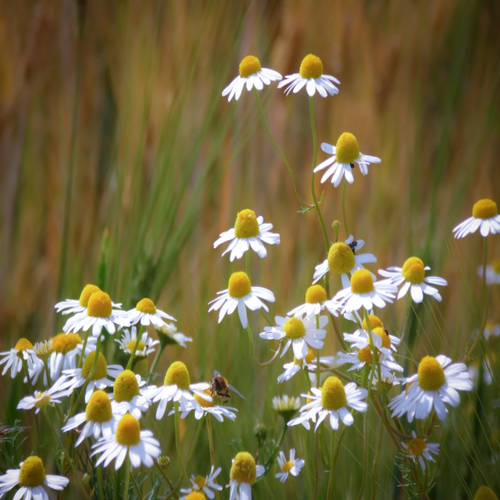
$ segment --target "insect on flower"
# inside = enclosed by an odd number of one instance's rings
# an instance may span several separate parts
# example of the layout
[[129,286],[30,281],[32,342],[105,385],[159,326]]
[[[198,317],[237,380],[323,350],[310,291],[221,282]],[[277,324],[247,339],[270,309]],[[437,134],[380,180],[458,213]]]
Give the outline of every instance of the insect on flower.
[[234,392],[236,394],[243,399],[246,399],[239,391],[229,384],[228,380],[224,377],[216,370],[214,370],[214,377],[210,382],[212,397],[219,397],[224,400],[224,402],[231,398],[230,391]]

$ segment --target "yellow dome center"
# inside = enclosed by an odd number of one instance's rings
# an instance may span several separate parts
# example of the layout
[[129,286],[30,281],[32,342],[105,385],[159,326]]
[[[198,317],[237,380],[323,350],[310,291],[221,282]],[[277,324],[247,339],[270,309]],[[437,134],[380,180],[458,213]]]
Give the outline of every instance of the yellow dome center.
[[[93,381],[103,379],[107,377],[107,363],[105,358],[103,354],[99,352],[96,369],[91,379]],[[96,351],[91,351],[87,356],[83,364],[81,374],[84,379],[87,379],[92,370],[95,358]]]
[[140,351],[144,350],[145,346],[145,344],[139,339],[133,339],[126,344],[127,349],[132,352],[133,352],[134,348],[137,343],[137,347],[136,351]]
[[420,258],[416,257],[411,257],[405,261],[402,270],[402,274],[406,281],[410,282],[412,284],[420,284],[424,282],[425,275],[424,264]]
[[418,383],[421,388],[426,391],[436,391],[446,382],[444,371],[441,365],[436,358],[429,356],[425,356],[421,361],[418,368]]
[[311,286],[307,289],[305,299],[306,303],[322,303],[327,300],[326,290],[320,285],[316,284]]
[[249,238],[258,236],[260,232],[259,226],[255,212],[249,209],[245,209],[239,212],[238,212],[234,227],[235,231],[235,236],[238,238]]
[[187,500],[206,500],[206,496],[202,493],[199,491],[193,491],[184,498]]
[[175,361],[177,362],[172,363],[166,373],[164,381],[165,386],[173,385],[177,385],[178,388],[185,390],[189,390],[190,382],[190,376],[187,368],[185,364],[179,361]]
[[88,422],[92,422],[101,423],[107,422],[112,419],[112,415],[111,402],[107,393],[101,390],[96,390],[92,395],[86,407],[86,418]]
[[323,74],[323,64],[320,58],[312,54],[308,54],[303,60],[300,67],[300,75],[302,78],[309,79],[313,78],[314,79],[320,78]]
[[329,270],[334,273],[339,274],[347,273],[351,271],[354,267],[355,263],[355,256],[351,248],[347,244],[339,242],[332,245],[328,253],[328,262]]
[[45,397],[45,392],[42,392],[37,395],[35,395],[36,399],[36,401],[33,405],[37,408],[43,408],[47,406],[50,402],[50,395],[46,396]]
[[382,347],[385,348],[390,349],[391,345],[390,340],[390,338],[388,334],[384,329],[380,327],[377,327],[372,330],[372,332],[382,338]]
[[231,297],[236,298],[242,298],[251,293],[251,284],[250,280],[248,276],[245,272],[240,271],[232,273],[232,274],[229,280],[228,287],[228,292]]
[[[213,399],[212,401],[208,401],[204,399],[197,394],[195,392],[194,396],[195,398],[202,407],[213,407],[214,405]],[[202,391],[203,393],[208,395],[209,396],[213,395],[210,389],[205,389],[207,390]]]
[[86,308],[88,306],[88,302],[91,295],[94,293],[101,291],[99,287],[91,284],[87,284],[83,289],[80,296],[79,301],[79,302],[81,306]]
[[284,463],[283,468],[283,472],[286,473],[290,471],[293,468],[294,464],[292,461],[288,461]]
[[359,350],[357,354],[357,357],[360,361],[371,365],[373,362],[373,354],[370,346],[366,346],[365,348]]
[[313,350],[309,347],[308,346],[308,351],[306,357],[300,360],[298,360],[294,355],[294,363],[295,365],[299,364],[302,366],[305,364],[310,364],[316,357],[316,356]]
[[23,463],[20,470],[19,477],[19,484],[24,487],[30,487],[32,488],[43,485],[46,477],[45,470],[42,460],[36,456],[29,456]]
[[361,269],[354,272],[351,278],[351,289],[353,293],[359,294],[363,294],[368,293],[374,291],[374,287],[373,278],[370,272],[364,269]]
[[488,219],[493,217],[497,215],[498,211],[497,206],[495,202],[489,199],[482,199],[474,204],[472,213],[474,218],[483,219]]
[[480,486],[476,492],[475,497],[474,495],[474,500],[498,500],[498,498],[496,494],[489,487],[485,486]]
[[420,456],[426,448],[426,443],[421,439],[417,437],[418,438],[413,438],[408,444],[408,453],[416,457]]
[[194,483],[202,490],[206,483],[206,478],[202,476],[198,476],[194,479]]
[[242,78],[246,78],[254,74],[259,72],[261,69],[261,64],[258,58],[254,56],[251,55],[244,57],[239,66],[239,73]]
[[112,305],[110,297],[107,293],[100,291],[92,294],[88,301],[87,312],[88,316],[106,318],[110,316],[112,312]]
[[144,298],[138,302],[136,306],[137,310],[143,313],[150,314],[155,314],[157,309],[154,303],[151,299],[147,298]]
[[336,146],[336,150],[335,154],[338,162],[346,164],[350,164],[357,160],[360,156],[360,152],[358,142],[356,138],[353,134],[346,132],[341,135],[338,140]]
[[76,348],[78,344],[81,344],[82,342],[80,335],[70,332],[68,333],[61,333],[52,338],[52,345],[53,351],[59,353],[66,354]]
[[25,338],[20,338],[22,339],[19,339],[15,346],[15,349],[19,351],[23,351],[27,349],[33,349],[33,345],[30,341]]
[[132,398],[139,395],[139,386],[135,374],[130,370],[125,370],[119,374],[114,383],[113,388],[114,397],[117,402],[127,401],[131,401]]
[[[383,324],[381,320],[375,315],[369,315],[368,317],[370,326],[370,330],[372,331],[376,328],[383,328]],[[364,331],[368,329],[367,328],[366,318],[364,318],[362,323]]]
[[134,417],[127,413],[123,416],[118,424],[116,432],[116,441],[121,444],[125,446],[134,446],[140,443],[140,425],[138,420]]
[[334,376],[330,376],[325,381],[321,389],[321,402],[324,409],[336,411],[347,405],[346,395],[344,386],[340,379]]
[[491,265],[492,265],[493,271],[496,273],[500,273],[500,258],[498,259],[494,259]]
[[253,484],[256,478],[256,466],[255,461],[253,457],[250,453],[246,452],[239,452],[236,456],[232,464],[230,475],[230,480],[235,480],[239,483],[244,483]]
[[289,339],[295,340],[301,338],[305,335],[306,329],[301,319],[293,317],[289,319],[284,323],[283,327],[283,331]]

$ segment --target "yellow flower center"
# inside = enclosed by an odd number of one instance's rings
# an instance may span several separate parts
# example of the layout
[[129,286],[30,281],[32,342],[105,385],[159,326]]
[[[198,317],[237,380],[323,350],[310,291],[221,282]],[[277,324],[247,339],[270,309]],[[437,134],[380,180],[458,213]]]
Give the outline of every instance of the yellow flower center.
[[138,302],[136,306],[137,310],[143,313],[150,314],[155,314],[157,309],[156,310],[156,306],[152,300],[148,298],[144,298]]
[[293,340],[301,338],[305,335],[306,329],[301,319],[293,317],[287,320],[283,326],[283,331],[288,338]]
[[87,312],[88,316],[106,318],[110,316],[112,311],[112,305],[110,297],[107,293],[100,291],[92,294],[88,301]]
[[260,232],[259,226],[255,212],[249,209],[245,209],[237,213],[235,224],[235,236],[238,238],[249,238],[258,236]]
[[[370,330],[372,331],[376,328],[383,328],[383,324],[381,320],[375,315],[369,315],[368,317],[370,326]],[[366,318],[364,318],[362,323],[364,331],[368,329],[367,328]]]
[[316,358],[316,356],[313,350],[309,347],[308,346],[308,351],[306,357],[303,359],[299,360],[298,361],[294,355],[294,363],[295,365],[299,364],[302,366],[304,363],[309,364]]
[[339,138],[336,145],[336,151],[335,153],[337,161],[341,163],[350,164],[357,160],[360,156],[360,152],[358,142],[355,136],[351,133],[345,132]]
[[50,396],[45,396],[45,391],[41,392],[36,395],[35,394],[36,400],[35,404],[33,405],[37,408],[43,408],[47,406],[50,402]]
[[108,422],[112,417],[112,413],[111,402],[107,393],[101,390],[98,390],[93,393],[86,407],[86,421],[91,422],[101,423]]
[[411,257],[405,261],[402,270],[402,274],[406,281],[410,282],[412,284],[420,284],[424,282],[425,275],[424,264],[420,258],[416,257]]
[[305,299],[306,303],[321,303],[327,300],[326,290],[320,285],[316,284],[311,286],[307,289]]
[[474,495],[474,500],[498,500],[498,498],[496,494],[489,487],[485,486],[480,486],[476,492],[475,497]]
[[359,294],[363,294],[368,293],[374,291],[373,277],[369,271],[364,269],[361,269],[354,272],[351,278],[351,289],[353,293]]
[[495,202],[489,199],[482,199],[474,204],[472,213],[474,218],[483,219],[488,219],[493,217],[497,215],[498,211],[497,206]]
[[59,353],[66,354],[76,348],[78,344],[81,344],[82,342],[80,335],[74,333],[68,332],[70,333],[61,333],[52,338],[52,345],[53,351]]
[[301,77],[307,79],[316,79],[321,77],[323,73],[323,64],[320,58],[312,54],[308,54],[302,61],[299,72]]
[[232,274],[229,280],[228,287],[228,292],[231,297],[236,298],[242,298],[251,293],[251,284],[248,275],[244,272],[240,271],[232,273]]
[[436,358],[429,356],[425,356],[421,361],[418,368],[418,383],[421,388],[426,391],[436,391],[446,382],[444,371],[441,365]]
[[253,457],[250,453],[246,452],[239,452],[236,456],[232,464],[230,475],[230,480],[235,480],[239,483],[244,483],[253,484],[256,478],[256,466],[255,461]]
[[357,357],[360,361],[371,365],[373,362],[373,354],[369,345],[364,348],[359,350],[357,356]]
[[253,74],[258,73],[261,69],[261,64],[258,58],[254,56],[251,55],[244,57],[239,66],[239,72],[241,77],[246,78]]
[[292,461],[288,461],[284,463],[282,470],[285,473],[289,472],[292,468],[293,468],[294,464]]
[[189,390],[190,382],[190,376],[187,368],[185,364],[179,361],[175,361],[177,362],[172,363],[166,373],[164,381],[165,386],[173,385],[177,385],[178,388],[185,390]]
[[19,351],[23,351],[27,349],[33,349],[33,345],[30,341],[25,338],[20,338],[22,339],[19,339],[15,346],[15,349]]
[[139,386],[135,374],[130,370],[125,370],[119,374],[114,383],[113,389],[114,397],[117,402],[127,401],[131,401],[132,398],[139,395]]
[[186,499],[187,500],[206,500],[206,496],[201,492],[197,491],[193,491],[185,497]]
[[194,483],[202,490],[206,483],[206,478],[202,476],[198,476],[194,479]]
[[421,455],[426,448],[426,443],[421,439],[417,437],[418,438],[413,438],[408,444],[408,452],[413,456],[417,457]]
[[81,306],[86,308],[88,306],[88,302],[90,298],[90,297],[93,293],[101,291],[99,287],[91,284],[87,284],[83,289],[80,296],[79,301],[79,302]]
[[382,338],[382,347],[389,349],[391,348],[390,338],[388,334],[384,329],[380,327],[377,327],[372,330],[372,332]]
[[127,413],[123,416],[118,424],[116,432],[116,441],[121,444],[125,446],[133,446],[139,444],[140,440],[140,425],[138,420],[134,417]]
[[24,487],[30,487],[32,488],[43,485],[46,477],[45,470],[42,460],[36,456],[29,456],[23,463],[20,470],[19,477],[19,484]]
[[135,339],[130,341],[126,344],[127,349],[132,352],[133,352],[134,348],[137,343],[137,347],[136,351],[141,351],[145,348],[145,344],[139,339]]
[[355,263],[355,256],[351,248],[347,244],[339,242],[332,245],[328,253],[328,262],[329,270],[334,273],[339,274],[347,273],[351,271],[354,267]]
[[[107,363],[105,358],[103,354],[99,352],[96,369],[91,379],[93,381],[103,379],[107,377]],[[91,351],[87,356],[83,364],[81,374],[83,378],[87,379],[92,370],[95,358],[96,351]]]
[[[202,398],[197,394],[195,392],[194,396],[195,398],[202,407],[213,407],[214,405],[213,399],[211,402],[206,400]],[[210,396],[212,395],[212,393],[210,389],[207,389],[202,392]]]
[[323,409],[332,410],[338,410],[343,407],[347,405],[346,395],[344,386],[340,379],[334,376],[329,376],[325,381],[321,389],[321,401]]
[[494,272],[496,273],[500,273],[500,259],[497,259],[493,260],[492,265],[491,263]]

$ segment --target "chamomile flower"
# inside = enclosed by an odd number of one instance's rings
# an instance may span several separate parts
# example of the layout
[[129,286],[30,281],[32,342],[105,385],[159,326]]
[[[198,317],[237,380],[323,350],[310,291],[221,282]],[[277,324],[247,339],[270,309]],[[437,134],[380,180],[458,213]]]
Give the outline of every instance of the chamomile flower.
[[191,484],[191,488],[185,489],[180,489],[180,492],[186,494],[178,500],[186,500],[190,493],[197,492],[203,492],[204,495],[210,499],[213,499],[215,495],[214,491],[220,491],[224,488],[215,482],[217,477],[220,473],[222,469],[220,467],[215,470],[213,465],[208,476],[196,476],[192,475],[190,479]]
[[[308,348],[308,353],[303,359],[299,360],[295,357],[293,362],[284,364],[285,372],[277,377],[278,384],[289,380],[302,369],[307,370],[313,384],[316,380],[317,356],[311,348]],[[324,357],[320,357],[320,365],[322,369],[331,369],[338,365],[337,364],[334,356],[328,356]]]
[[293,309],[287,313],[287,316],[293,316],[300,317],[304,315],[307,316],[320,314],[325,308],[325,304],[328,299],[326,292],[323,286],[317,284],[309,287],[306,292],[305,297],[305,303]]
[[141,376],[130,370],[124,370],[117,376],[113,386],[113,413],[120,416],[128,413],[138,419],[149,409],[151,402],[144,394],[147,389],[143,389],[142,394],[140,387],[145,385],[145,381],[142,381]]
[[57,475],[46,474],[43,462],[38,456],[30,456],[25,461],[20,463],[20,469],[8,469],[4,475],[0,476],[0,499],[6,493],[19,484],[20,488],[14,497],[15,500],[29,499],[40,500],[49,500],[49,496],[43,486],[59,491],[63,490],[67,486],[69,479],[65,477]]
[[243,328],[247,328],[248,322],[246,307],[253,311],[262,308],[268,313],[269,309],[263,301],[274,302],[275,298],[272,292],[266,288],[251,286],[250,279],[246,273],[240,271],[232,273],[228,285],[228,289],[223,291],[217,292],[218,297],[210,302],[211,306],[208,312],[213,310],[217,311],[220,309],[218,322],[220,323],[226,314],[232,314],[237,307],[239,317]]
[[222,254],[223,257],[229,251],[231,263],[235,258],[239,259],[248,251],[250,247],[262,258],[266,257],[267,251],[264,243],[271,245],[280,244],[280,235],[276,233],[270,233],[273,225],[269,223],[265,223],[262,216],[257,217],[254,211],[247,209],[238,212],[234,228],[220,234],[220,236],[213,245],[215,248],[221,244],[231,241],[227,248]]
[[333,83],[340,84],[339,80],[332,76],[323,74],[323,64],[320,58],[312,54],[308,54],[302,61],[299,72],[287,76],[278,84],[278,88],[286,87],[285,92],[287,95],[291,92],[296,93],[305,87],[307,92],[310,97],[314,96],[317,91],[322,97],[326,97],[328,94],[332,96],[339,93],[339,89]]
[[315,349],[321,349],[324,344],[323,340],[327,334],[324,328],[328,322],[327,316],[319,316],[319,327],[318,329],[315,316],[309,316],[302,319],[295,317],[292,318],[275,316],[276,326],[272,327],[264,327],[264,331],[259,334],[260,337],[268,340],[275,340],[279,341],[283,339],[285,345],[280,357],[283,357],[291,345],[295,356],[299,360],[305,358],[308,353],[308,346]]
[[272,402],[272,409],[278,413],[284,419],[286,423],[293,417],[300,407],[300,397],[293,397],[286,395],[281,396],[277,396],[273,397]]
[[[83,289],[78,300],[74,299],[67,299],[64,301],[58,303],[54,306],[57,312],[61,312],[63,315],[70,314],[74,313],[75,314],[87,311],[88,301],[91,295],[96,292],[101,292],[101,290],[98,286],[91,284],[87,284]],[[112,303],[112,308],[120,309],[122,304],[118,303]]]
[[170,365],[166,373],[163,386],[159,387],[151,386],[144,391],[144,395],[154,403],[159,403],[156,413],[156,417],[159,421],[164,415],[168,401],[179,402],[181,412],[186,416],[190,409],[195,409],[201,412],[201,407],[194,395],[196,395],[208,402],[212,401],[212,397],[203,392],[211,387],[209,383],[201,383],[191,384],[189,372],[185,364],[178,360]]
[[493,490],[486,486],[480,486],[476,492],[473,500],[498,500],[498,498],[496,494],[495,494]]
[[472,216],[461,223],[453,229],[454,236],[458,239],[475,232],[479,229],[482,236],[485,237],[489,234],[493,234],[500,233],[500,216],[498,212],[497,204],[493,201],[489,199],[481,199],[473,205]]
[[179,345],[184,348],[187,348],[186,342],[191,342],[194,340],[191,338],[186,336],[182,333],[177,333],[177,329],[176,325],[172,323],[169,323],[165,326],[156,329],[159,338],[162,345]]
[[284,483],[290,474],[294,476],[298,476],[305,463],[304,459],[295,459],[295,450],[293,447],[290,451],[290,459],[286,461],[286,455],[281,450],[277,459],[279,467],[281,472],[278,473],[274,476]]
[[[378,338],[373,337],[374,343],[384,356],[392,358],[393,353],[397,353],[397,347],[400,343],[401,339],[388,333],[388,331],[383,328],[383,324],[377,316],[373,315],[369,315],[370,327],[371,334],[376,334]],[[363,328],[357,330],[352,334],[344,333],[344,340],[349,343],[354,347],[358,349],[362,349],[370,345],[366,321],[367,320],[363,319]]]
[[[491,264],[486,266],[485,275],[486,280],[486,284],[490,285],[495,284],[500,284],[500,258],[494,260]],[[478,266],[477,271],[478,275],[482,278],[483,274],[483,266]]]
[[256,465],[254,458],[249,452],[239,452],[233,460],[230,472],[230,481],[229,485],[230,491],[230,495],[229,500],[251,500],[252,496],[251,487],[256,478],[260,477],[265,472],[265,468],[260,465]]
[[443,300],[437,289],[428,284],[443,286],[447,286],[447,281],[443,278],[432,276],[425,277],[425,272],[431,269],[429,266],[425,266],[422,260],[417,257],[411,257],[404,262],[403,268],[397,267],[389,267],[387,271],[383,270],[379,270],[379,274],[389,279],[391,283],[397,287],[403,284],[397,296],[398,300],[404,296],[410,289],[412,300],[416,303],[421,303],[425,294],[433,297],[438,301]]
[[158,440],[154,438],[153,433],[148,430],[141,431],[139,420],[129,414],[125,414],[119,421],[114,432],[110,435],[101,437],[96,444],[92,446],[93,452],[91,456],[101,454],[95,465],[98,466],[103,462],[105,468],[115,459],[115,471],[120,468],[128,455],[132,467],[137,468],[142,464],[151,468],[154,464],[154,460],[160,456],[160,444]]
[[224,97],[229,94],[228,101],[231,101],[234,96],[236,102],[240,97],[245,85],[248,91],[250,91],[254,88],[261,91],[265,85],[270,85],[271,81],[282,80],[282,75],[272,69],[262,68],[259,59],[254,56],[250,55],[245,57],[244,57],[239,66],[239,75],[223,90],[222,95]]
[[[218,421],[223,422],[225,417],[233,422],[237,416],[232,412],[237,412],[237,409],[229,406],[216,405],[213,400],[211,402],[204,399],[195,393],[194,396],[199,405],[195,406],[188,402],[185,411],[181,413],[181,418],[185,418],[190,411],[194,410],[195,419],[199,420],[208,414],[213,415]],[[204,394],[211,397],[212,393],[211,389],[203,390]],[[171,413],[173,413],[172,409]]]
[[439,449],[440,445],[437,443],[427,443],[427,440],[425,438],[421,438],[416,435],[415,431],[412,431],[412,439],[406,444],[405,442],[401,442],[402,446],[406,451],[407,456],[415,461],[419,460],[418,461],[422,469],[426,470],[424,458],[430,461],[435,462],[435,460],[430,453],[437,455],[439,454]]
[[333,298],[342,304],[342,314],[346,312],[351,313],[363,308],[370,312],[374,307],[384,308],[387,302],[392,303],[398,289],[387,280],[374,281],[373,276],[370,272],[364,269],[359,269],[352,274],[350,285],[337,293]]
[[47,363],[53,352],[52,344],[52,340],[46,340],[44,341],[36,342],[33,348],[33,350],[36,356],[37,357],[33,358],[34,363],[29,373],[33,386],[37,381],[39,376],[43,371],[43,382],[44,386],[50,385],[49,384],[46,371],[44,370],[45,366],[45,363]]
[[79,446],[85,439],[91,436],[96,440],[101,436],[111,436],[118,421],[116,416],[112,410],[112,404],[108,394],[101,390],[97,390],[92,395],[86,407],[85,412],[80,413],[69,419],[66,424],[62,429],[64,433],[79,427],[85,422],[84,426],[80,433],[79,437],[74,446]]
[[33,395],[27,396],[20,400],[17,409],[27,410],[35,408],[35,414],[39,413],[40,410],[47,406],[61,403],[61,398],[70,395],[73,390],[65,380],[59,379],[52,387],[45,391],[39,391],[35,390]]
[[151,299],[147,298],[144,298],[139,301],[134,309],[129,310],[126,314],[126,318],[130,325],[131,326],[135,325],[140,322],[141,325],[146,326],[153,324],[157,329],[166,325],[165,319],[175,321],[177,320],[163,311],[159,310]]
[[[30,379],[33,379],[35,374],[34,370],[39,372],[40,362],[35,353],[33,344],[28,340],[24,338],[19,339],[14,348],[13,348],[8,351],[0,353],[0,366],[4,364],[2,376],[6,374],[10,368],[10,372],[11,378],[15,378],[18,373],[23,369],[23,362],[26,362]],[[43,369],[43,362],[41,362],[41,366]]]
[[457,407],[461,401],[457,391],[469,391],[473,389],[473,384],[465,364],[461,363],[451,363],[451,359],[443,355],[435,357],[427,356],[423,358],[419,364],[417,374],[405,379],[407,385],[406,390],[392,400],[388,406],[392,411],[392,416],[401,416],[407,414],[408,422],[412,422],[414,418],[424,419],[435,409],[436,413],[440,420],[444,420],[448,412],[445,403],[449,404],[453,407]]
[[[333,274],[341,275],[342,283],[345,289],[350,285],[348,274],[360,269],[364,269],[364,264],[377,262],[376,257],[372,254],[356,254],[364,245],[364,240],[355,240],[351,234],[348,239],[343,242],[334,243],[330,248],[327,259],[323,263],[316,266],[313,278],[313,284],[318,281],[329,271]],[[334,310],[337,305],[335,300],[325,302],[325,306],[330,310]]]
[[345,425],[349,426],[354,423],[354,418],[347,408],[348,406],[359,412],[365,412],[369,406],[364,400],[369,392],[365,389],[358,389],[355,383],[351,382],[344,386],[340,379],[334,376],[330,376],[325,381],[321,389],[311,387],[312,395],[301,395],[311,401],[301,408],[301,415],[287,423],[290,427],[301,423],[309,429],[309,420],[316,421],[315,432],[322,421],[329,417],[331,428],[336,431],[339,427],[340,419]]
[[124,329],[124,332],[120,340],[116,339],[115,340],[119,345],[122,351],[126,354],[131,355],[134,350],[135,345],[138,344],[136,349],[135,356],[137,358],[145,358],[149,355],[155,352],[155,346],[161,343],[159,340],[153,341],[153,339],[149,337],[147,332],[144,332],[139,340],[137,338],[137,329],[135,326],[130,329]]

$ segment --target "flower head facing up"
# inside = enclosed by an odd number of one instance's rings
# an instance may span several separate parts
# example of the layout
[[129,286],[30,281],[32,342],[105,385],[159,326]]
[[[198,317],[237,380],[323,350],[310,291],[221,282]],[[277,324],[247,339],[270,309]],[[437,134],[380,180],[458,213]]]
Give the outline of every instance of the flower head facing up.
[[[383,328],[383,324],[379,317],[375,315],[370,314],[368,317],[370,328],[372,331],[376,328]],[[367,326],[366,318],[363,318],[362,325],[364,330],[367,330]]]
[[230,472],[230,477],[231,481],[236,481],[239,483],[247,483],[251,485],[255,482],[257,470],[255,461],[253,457],[250,453],[246,452],[239,452],[236,456],[232,464]]
[[337,377],[331,376],[326,379],[323,385],[321,392],[321,403],[323,408],[329,410],[334,410],[336,411],[343,407],[347,406],[347,401],[345,389],[343,383]]
[[242,78],[247,78],[252,75],[258,73],[261,69],[261,64],[258,58],[252,55],[244,57],[240,63],[239,68],[239,73]]
[[132,326],[139,323],[144,326],[148,326],[152,323],[156,328],[160,328],[166,326],[165,319],[176,321],[174,318],[165,312],[158,309],[153,301],[148,298],[143,298],[137,303],[135,308],[130,310],[126,314],[127,322]]
[[89,300],[92,294],[99,292],[101,292],[101,290],[98,286],[91,284],[87,284],[83,289],[80,295],[79,302],[79,303],[82,307],[87,308]]
[[445,384],[446,380],[443,368],[436,358],[430,356],[426,356],[421,361],[418,367],[418,385],[425,391],[436,391]]
[[57,353],[66,354],[71,351],[75,349],[79,344],[83,344],[80,335],[70,332],[66,333],[62,333],[57,335],[51,339],[53,351]]
[[20,470],[19,479],[19,485],[27,487],[33,487],[40,486],[45,483],[46,475],[44,465],[42,461],[39,457],[35,456],[29,456],[23,463]]
[[86,416],[87,421],[90,421],[103,424],[101,423],[107,422],[112,419],[112,415],[111,402],[108,395],[103,390],[99,390],[94,392],[89,401],[87,405],[85,410]]
[[415,431],[412,431],[412,439],[407,443],[403,442],[401,443],[406,452],[407,456],[411,458],[414,461],[418,461],[423,470],[427,469],[426,468],[424,459],[435,462],[435,460],[431,454],[439,455],[439,443],[427,443],[427,440],[419,437],[416,435]]
[[481,236],[485,237],[491,234],[495,234],[500,233],[500,217],[498,214],[497,204],[491,199],[482,199],[474,204],[471,217],[467,219],[454,228],[453,231],[455,238],[461,238],[473,233],[480,229]]
[[191,488],[187,489],[180,489],[181,493],[187,493],[187,496],[182,496],[179,500],[197,499],[206,498],[213,499],[215,495],[214,491],[221,491],[223,487],[215,482],[222,469],[220,467],[215,470],[213,465],[208,476],[191,476],[190,480],[191,484]]
[[188,370],[185,364],[179,361],[175,361],[177,362],[172,363],[168,369],[165,376],[164,381],[164,386],[176,385],[181,389],[188,390],[190,385],[190,378]]
[[[23,368],[23,361],[27,363],[29,377],[34,384],[39,374],[44,367],[43,361],[39,359],[35,353],[33,344],[27,338],[20,338],[16,343],[14,348],[10,349],[10,351],[2,352],[0,354],[0,366],[4,364],[2,375],[5,375],[10,368],[11,378],[15,378],[21,371]],[[25,383],[29,380],[25,377]]]
[[304,459],[295,459],[295,450],[293,447],[290,451],[290,457],[288,461],[283,451],[280,451],[277,461],[281,471],[274,476],[279,479],[284,483],[290,474],[294,476],[298,476],[305,463]]
[[304,315],[307,316],[320,314],[325,309],[328,298],[324,287],[318,284],[314,284],[307,289],[305,296],[305,303],[291,310],[287,315],[299,317]]
[[236,238],[250,238],[255,237],[259,235],[259,226],[256,215],[254,211],[249,209],[245,209],[239,212],[238,212],[234,228]]
[[121,444],[125,446],[133,446],[137,445],[140,441],[140,424],[138,420],[129,414],[125,414],[121,419],[118,424],[116,432],[116,441]]
[[230,297],[240,299],[251,293],[251,283],[248,275],[244,272],[239,271],[232,274],[229,280],[228,286],[228,290]]
[[302,60],[299,72],[300,76],[305,79],[316,79],[320,78],[323,74],[323,64],[320,58],[312,54],[310,54]]
[[143,332],[139,340],[137,337],[137,327],[135,325],[130,329],[124,329],[124,333],[120,339],[115,339],[124,353],[130,355],[135,351],[135,358],[145,358],[151,353],[155,352],[155,346],[160,343],[159,339],[155,341],[148,336],[148,332]]
[[[97,361],[96,368],[91,378],[92,381],[103,379],[107,377],[107,363],[105,358],[103,354],[99,352]],[[91,373],[93,368],[96,354],[96,351],[92,351],[86,358],[83,364],[81,374],[83,378],[87,379]]]
[[360,154],[359,144],[355,136],[351,133],[346,132],[341,135],[338,140],[336,146],[336,155],[338,162],[348,164],[350,164],[357,160]]
[[115,401],[120,402],[127,401],[131,401],[133,397],[140,395],[139,389],[139,385],[136,377],[134,373],[130,370],[125,370],[119,374],[115,381],[113,388],[113,393]]
[[330,271],[335,274],[342,274],[351,272],[355,265],[355,256],[351,248],[346,244],[342,242],[338,242],[331,245],[328,255],[328,266]]
[[100,291],[94,293],[89,297],[88,301],[87,310],[88,316],[96,317],[101,318],[105,318],[110,316],[112,311],[112,305],[110,296],[107,293]]

